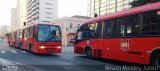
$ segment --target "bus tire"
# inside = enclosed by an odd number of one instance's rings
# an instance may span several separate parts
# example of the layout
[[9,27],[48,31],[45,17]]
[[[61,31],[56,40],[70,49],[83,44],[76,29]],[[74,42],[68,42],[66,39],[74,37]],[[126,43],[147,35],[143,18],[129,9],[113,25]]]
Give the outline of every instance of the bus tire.
[[92,58],[92,51],[90,47],[86,47],[85,50],[85,54],[87,58]]
[[10,41],[9,43],[8,41],[9,47],[11,47]]
[[160,68],[160,52],[158,52],[154,53],[151,57],[151,65],[156,66],[159,68]]
[[12,45],[14,49],[15,47],[15,43],[13,41]]
[[29,52],[32,53],[33,53],[32,49],[32,45],[30,43],[29,48]]
[[24,49],[22,47],[22,43],[19,44],[19,49]]

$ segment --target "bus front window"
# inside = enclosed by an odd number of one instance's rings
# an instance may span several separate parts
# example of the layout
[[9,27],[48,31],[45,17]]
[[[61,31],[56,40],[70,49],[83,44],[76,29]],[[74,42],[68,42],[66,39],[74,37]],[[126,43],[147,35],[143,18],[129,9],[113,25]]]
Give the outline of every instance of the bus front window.
[[77,36],[76,40],[82,40],[82,32],[80,30],[77,34]]
[[60,32],[59,27],[55,26],[51,26],[41,25],[38,27],[38,41],[42,42],[53,41],[61,41],[61,36]]

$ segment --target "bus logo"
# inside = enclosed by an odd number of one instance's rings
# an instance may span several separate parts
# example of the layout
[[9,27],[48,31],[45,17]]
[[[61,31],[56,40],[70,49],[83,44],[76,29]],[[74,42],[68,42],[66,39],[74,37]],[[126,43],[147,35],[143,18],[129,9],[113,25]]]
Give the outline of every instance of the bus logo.
[[127,41],[125,43],[124,39],[121,40],[120,49],[125,50],[129,50],[129,40],[125,40]]

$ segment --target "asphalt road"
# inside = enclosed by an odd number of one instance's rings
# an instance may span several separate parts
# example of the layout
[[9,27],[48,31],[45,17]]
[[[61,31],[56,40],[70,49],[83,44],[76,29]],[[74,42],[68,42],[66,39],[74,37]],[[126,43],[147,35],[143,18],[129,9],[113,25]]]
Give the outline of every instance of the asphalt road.
[[[0,40],[0,71],[100,71],[117,70],[122,70],[126,71],[130,70],[134,70],[136,71],[141,69],[141,71],[143,67],[144,69],[144,65],[135,64],[131,63],[117,61],[111,60],[102,59],[98,58],[88,59],[84,56],[79,55],[75,55],[73,51],[73,47],[69,46],[64,46],[61,54],[43,55],[37,55],[29,53],[26,51],[21,50],[9,47],[6,41],[7,40]],[[150,68],[149,70],[151,70]]]

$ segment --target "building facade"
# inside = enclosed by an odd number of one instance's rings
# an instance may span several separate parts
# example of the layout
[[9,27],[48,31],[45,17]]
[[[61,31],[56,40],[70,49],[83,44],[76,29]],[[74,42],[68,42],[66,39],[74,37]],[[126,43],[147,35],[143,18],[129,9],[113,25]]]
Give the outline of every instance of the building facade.
[[[26,23],[26,12],[28,12],[26,11],[26,0],[17,0],[17,8],[16,9],[17,9],[17,24],[20,24],[16,27],[17,29],[20,29],[23,28],[25,26],[24,23]],[[15,28],[15,27],[14,28]]]
[[17,16],[17,8],[12,8],[11,11],[11,27],[12,25],[11,30],[13,31],[17,30],[17,29],[19,25],[17,22],[18,21]]
[[88,16],[93,17],[97,16],[95,15],[99,16],[103,16],[104,15],[113,13],[118,12],[124,10],[126,10],[132,7],[129,5],[129,2],[132,2],[134,0],[88,0],[88,9],[87,7],[88,13],[87,12]]
[[6,25],[1,25],[0,28],[0,36],[5,36],[6,33],[11,31],[11,27]]
[[58,19],[56,19],[53,23],[53,24],[58,25],[61,27],[62,31],[62,43],[64,46],[71,45],[72,45],[72,40],[74,39],[76,31],[77,31],[82,24],[82,23],[87,21],[91,19],[90,17],[82,16],[75,15],[75,16],[70,17],[66,17]]
[[42,23],[45,22],[43,23],[54,22],[52,21],[58,17],[58,0],[27,0],[27,25],[28,25],[38,22]]

